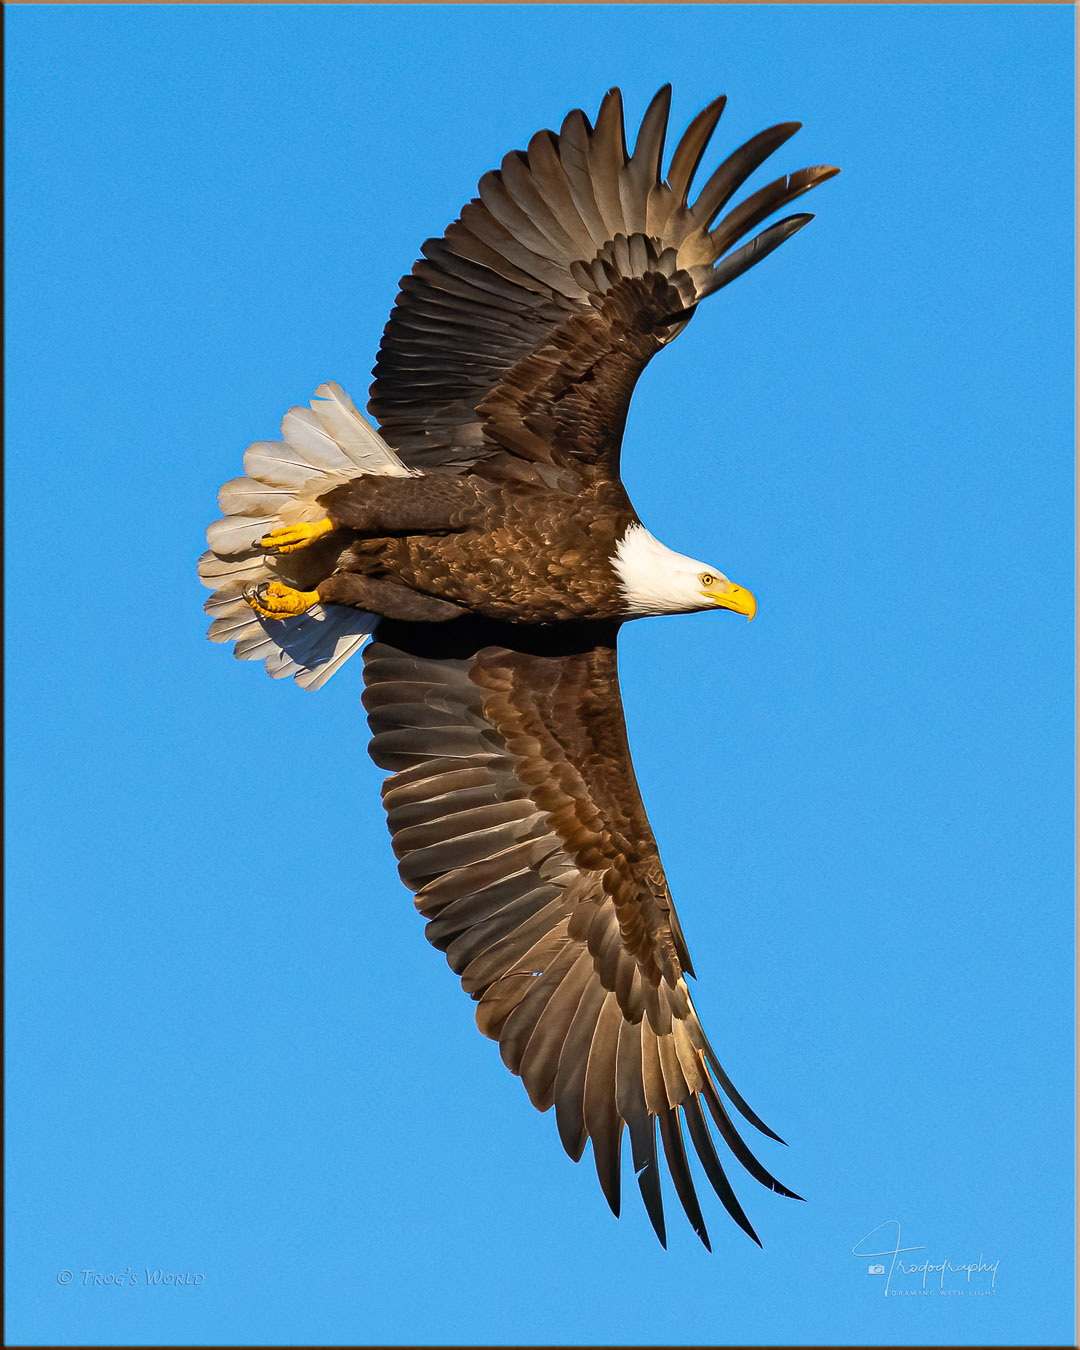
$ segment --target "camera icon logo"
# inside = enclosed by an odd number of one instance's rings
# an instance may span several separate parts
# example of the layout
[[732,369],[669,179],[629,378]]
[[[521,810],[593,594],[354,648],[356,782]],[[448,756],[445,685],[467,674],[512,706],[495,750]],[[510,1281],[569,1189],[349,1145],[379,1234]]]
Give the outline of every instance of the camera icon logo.
[[880,1264],[870,1264],[868,1268],[868,1274],[873,1275],[882,1275],[886,1272],[884,1266]]

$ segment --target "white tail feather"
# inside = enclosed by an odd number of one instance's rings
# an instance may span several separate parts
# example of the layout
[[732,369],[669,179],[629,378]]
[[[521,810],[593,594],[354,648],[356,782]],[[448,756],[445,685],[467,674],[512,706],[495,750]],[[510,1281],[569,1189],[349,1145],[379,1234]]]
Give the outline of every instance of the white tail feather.
[[355,467],[352,461],[328,434],[310,409],[291,408],[282,421],[282,434],[291,449],[309,462],[315,470],[323,476],[355,475]]
[[350,458],[360,472],[397,476],[409,475],[410,471],[357,410],[349,397],[338,384],[331,382],[319,386],[311,407],[321,426]]
[[253,541],[274,528],[280,523],[275,515],[249,516],[236,516],[230,515],[213,522],[207,529],[207,542],[211,551],[221,559],[235,557],[250,558],[254,552]]
[[324,476],[284,442],[254,442],[244,454],[244,470],[249,477],[265,484],[301,492],[313,478]]
[[358,650],[373,629],[377,617],[344,605],[318,605],[302,615],[271,621],[257,615],[243,598],[243,589],[277,577],[277,558],[258,549],[255,541],[278,526],[319,520],[326,515],[315,499],[339,485],[363,474],[409,476],[413,474],[358,411],[341,386],[332,382],[320,385],[309,409],[291,407],[282,422],[283,441],[251,443],[243,457],[246,476],[228,481],[218,493],[223,516],[207,529],[208,552],[199,559],[199,579],[214,592],[203,607],[213,617],[207,634],[213,642],[235,642],[234,655],[240,659],[262,659],[271,678],[291,676],[302,689],[317,690]]

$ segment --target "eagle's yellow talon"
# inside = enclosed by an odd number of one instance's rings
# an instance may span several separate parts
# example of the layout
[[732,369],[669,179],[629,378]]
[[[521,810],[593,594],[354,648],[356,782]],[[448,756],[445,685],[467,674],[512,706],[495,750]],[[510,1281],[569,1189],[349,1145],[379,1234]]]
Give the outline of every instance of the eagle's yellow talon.
[[244,593],[244,597],[251,608],[262,617],[269,619],[282,619],[303,614],[319,603],[320,598],[317,590],[300,591],[279,582],[262,583],[262,584]]
[[256,541],[256,546],[274,554],[286,554],[308,546],[323,536],[333,531],[334,527],[329,518],[313,523],[303,523],[279,527],[271,531]]

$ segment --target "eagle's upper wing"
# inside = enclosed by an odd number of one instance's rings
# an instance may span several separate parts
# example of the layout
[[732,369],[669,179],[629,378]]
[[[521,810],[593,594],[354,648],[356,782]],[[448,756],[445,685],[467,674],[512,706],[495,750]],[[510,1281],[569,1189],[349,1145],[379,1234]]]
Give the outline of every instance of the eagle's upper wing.
[[476,1001],[480,1031],[498,1041],[505,1064],[521,1077],[535,1107],[555,1107],[560,1140],[576,1161],[591,1137],[599,1180],[614,1212],[619,1211],[621,1138],[625,1122],[641,1191],[657,1234],[665,1241],[656,1128],[678,1196],[699,1237],[709,1242],[687,1160],[683,1124],[714,1189],[737,1223],[758,1240],[725,1175],[702,1106],[730,1150],[757,1180],[778,1193],[793,1195],[758,1163],[735,1130],[720,1092],[753,1124],[776,1139],[735,1091],[706,1039],[685,982],[690,962],[632,768],[618,688],[614,626],[585,625],[531,642],[527,630],[470,618],[442,625],[381,624],[365,655],[365,702],[373,734],[371,757],[391,772],[382,791],[401,875],[429,923],[426,931]]
[[801,125],[787,122],[764,131],[731,154],[712,174],[692,205],[688,195],[694,174],[726,100],[715,100],[692,121],[661,178],[671,86],[663,87],[645,113],[632,155],[627,153],[620,92],[615,88],[604,97],[594,128],[580,109],[568,114],[558,135],[543,130],[479,181],[479,192],[441,239],[431,239],[402,285],[381,343],[369,405],[389,443],[414,467],[462,469],[491,461],[527,477],[542,471],[524,465],[550,463],[616,477],[622,428],[635,382],[650,357],[684,327],[697,303],[756,263],[813,217],[798,213],[774,224],[731,253],[733,246],[771,214],[839,170],[827,166],[804,169],[762,187],[716,223],[716,218],[747,177]]

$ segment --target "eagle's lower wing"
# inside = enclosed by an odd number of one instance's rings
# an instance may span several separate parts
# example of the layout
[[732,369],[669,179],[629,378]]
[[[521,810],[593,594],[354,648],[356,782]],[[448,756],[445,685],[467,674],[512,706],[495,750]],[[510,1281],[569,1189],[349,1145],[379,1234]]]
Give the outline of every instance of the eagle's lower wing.
[[807,168],[773,181],[716,222],[716,218],[751,173],[800,126],[782,123],[752,138],[717,167],[694,202],[689,202],[690,183],[725,104],[718,98],[695,118],[678,145],[663,179],[663,154],[671,90],[665,85],[645,113],[633,153],[627,153],[620,91],[613,89],[604,98],[594,128],[580,109],[568,114],[558,135],[543,130],[479,182],[478,194],[440,239],[429,240],[402,286],[381,343],[369,405],[388,441],[412,467],[461,469],[495,459],[529,477],[545,471],[521,465],[555,463],[617,477],[619,444],[633,385],[650,357],[685,326],[694,305],[759,261],[812,217],[802,213],[777,222],[731,253],[739,240],[787,203],[838,171],[830,167]]
[[427,932],[478,1004],[477,1021],[541,1111],[554,1105],[560,1139],[576,1161],[591,1137],[599,1181],[614,1212],[619,1213],[621,1132],[625,1123],[641,1191],[658,1236],[665,1241],[656,1138],[657,1128],[678,1197],[703,1242],[708,1240],[687,1160],[683,1123],[709,1180],[730,1213],[751,1237],[757,1238],[729,1184],[706,1122],[705,1110],[734,1156],[765,1186],[791,1196],[755,1159],[733,1126],[720,1092],[753,1124],[775,1138],[734,1090],[705,1037],[684,978],[690,963],[631,764],[618,688],[614,625],[585,624],[533,643],[524,629],[469,618],[442,625],[381,624],[365,655],[365,702],[373,734],[370,751],[378,766],[392,771],[382,791],[400,872],[428,923]]

